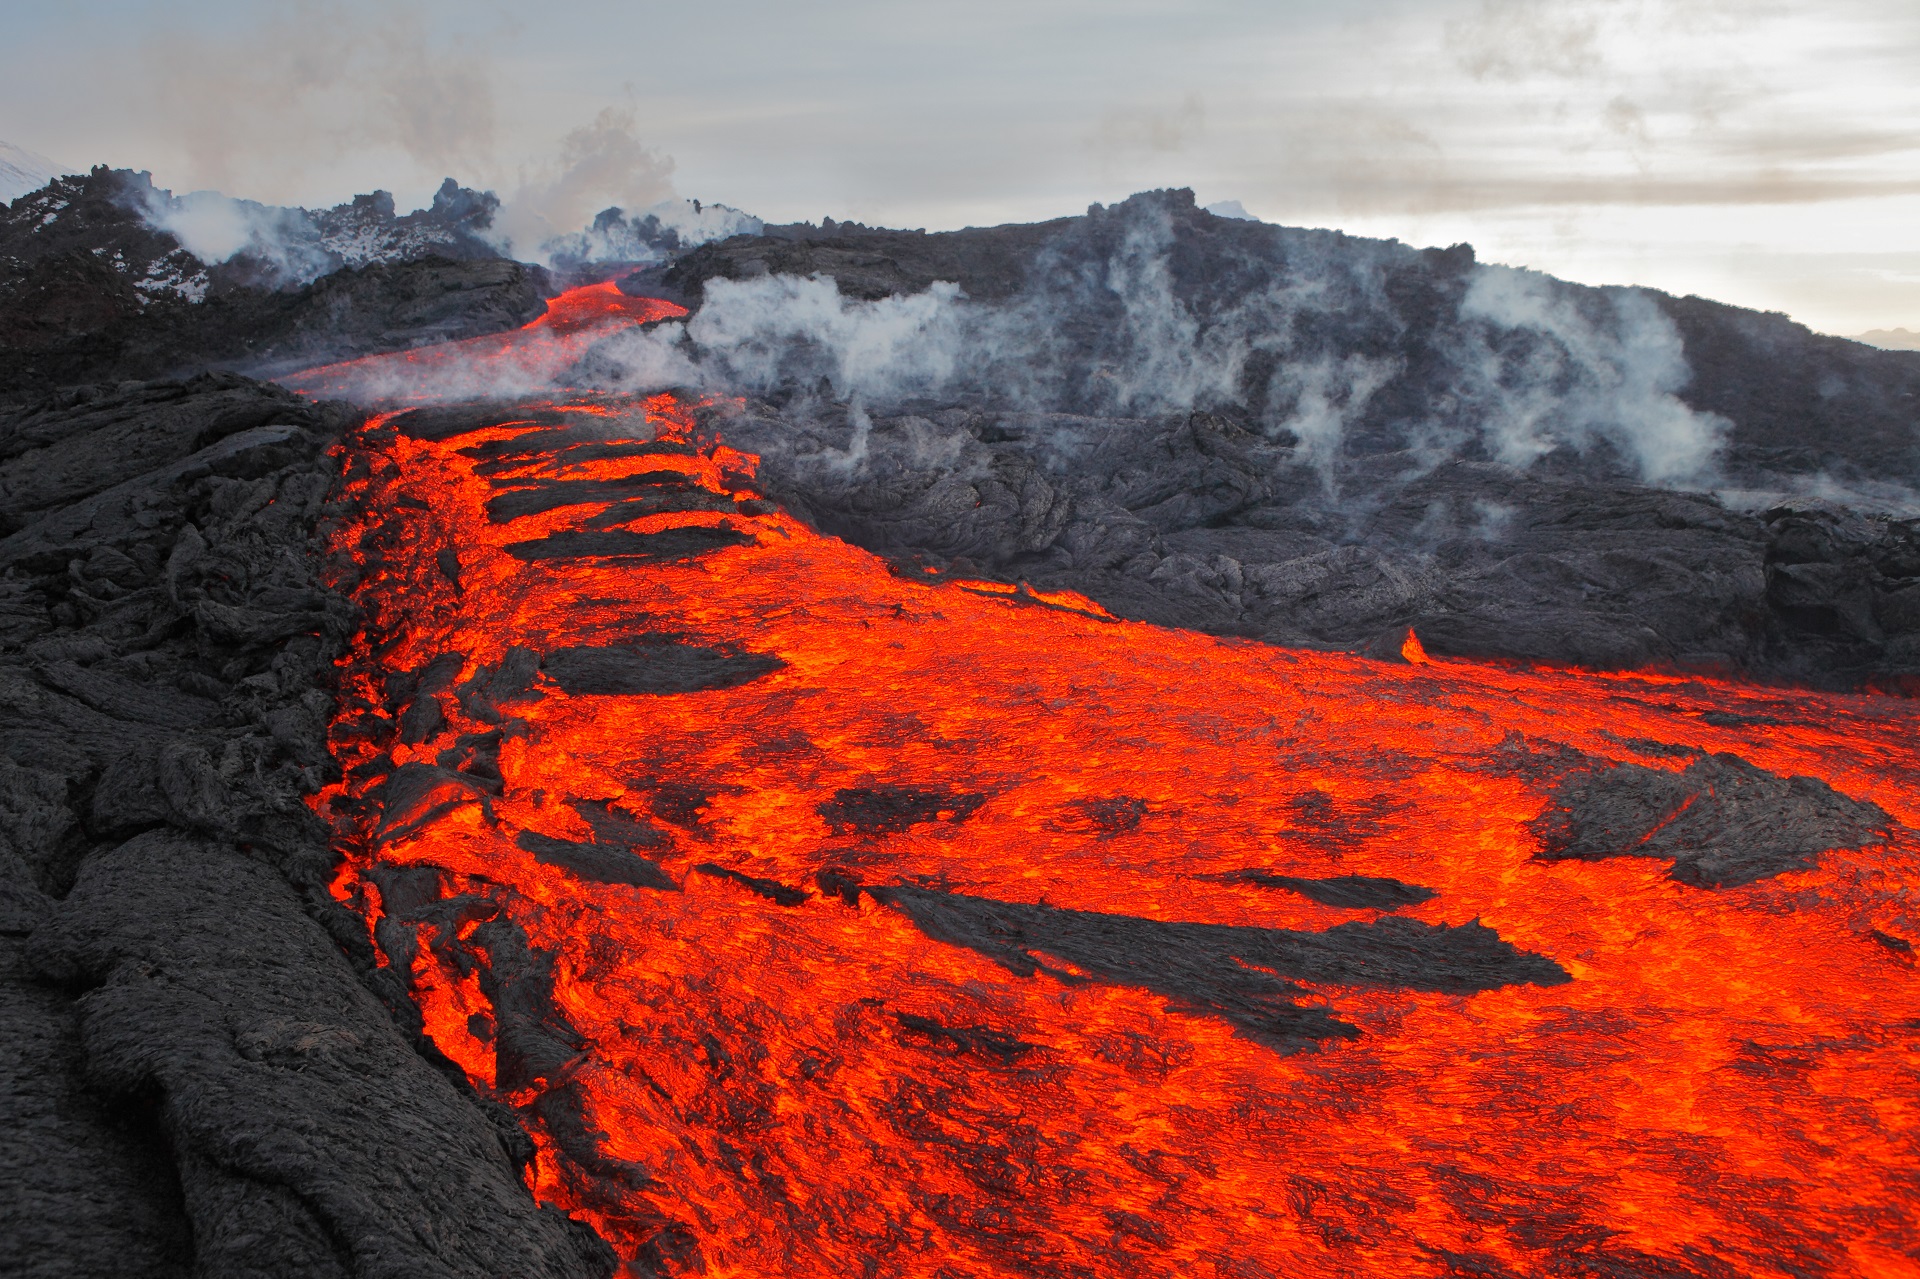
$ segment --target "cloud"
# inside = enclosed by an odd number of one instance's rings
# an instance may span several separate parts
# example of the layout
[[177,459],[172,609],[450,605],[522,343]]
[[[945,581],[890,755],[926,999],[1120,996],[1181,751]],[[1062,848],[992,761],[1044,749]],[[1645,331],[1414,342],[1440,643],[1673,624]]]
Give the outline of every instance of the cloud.
[[1603,65],[1599,42],[1600,19],[1593,5],[1569,3],[1565,0],[1484,0],[1473,16],[1448,21],[1443,28],[1446,47],[1460,67],[1474,79],[1521,80],[1536,76],[1579,77],[1597,74]]
[[258,187],[284,174],[364,148],[392,148],[430,172],[472,171],[492,163],[497,113],[492,86],[499,76],[490,59],[457,39],[436,38],[418,0],[381,4],[294,0],[269,7],[251,24],[228,30],[170,28],[148,38],[140,56],[143,108],[159,118],[184,149],[188,183],[215,188]]
[[614,206],[629,212],[648,210],[673,198],[673,159],[644,144],[639,134],[636,110],[611,106],[600,111],[592,123],[570,131],[562,141],[558,159],[524,169],[517,189],[506,199],[494,225],[503,248],[524,259],[542,256],[549,241],[584,228],[601,211]]
[[1672,321],[1638,290],[1616,289],[1603,293],[1610,314],[1594,315],[1563,287],[1540,273],[1495,266],[1479,268],[1460,306],[1463,319],[1484,321],[1496,331],[1530,338],[1521,345],[1485,343],[1467,361],[1480,371],[1478,402],[1486,413],[1481,427],[1497,460],[1523,468],[1557,447],[1568,446],[1584,451],[1601,440],[1617,449],[1650,484],[1699,488],[1712,482],[1730,423],[1714,414],[1693,411],[1676,396],[1691,377],[1680,336]]
[[[0,115],[34,127],[9,139],[73,161],[152,167],[174,189],[213,186],[266,201],[327,205],[378,185],[419,203],[448,174],[512,197],[524,178],[533,212],[558,227],[617,202],[632,211],[657,203],[630,189],[571,199],[555,143],[609,102],[629,104],[640,149],[675,156],[674,186],[779,221],[835,216],[879,224],[938,227],[1053,217],[1148,186],[1179,184],[1232,193],[1270,220],[1442,243],[1469,238],[1490,258],[1685,291],[1715,218],[1752,227],[1751,209],[1786,210],[1716,281],[1737,302],[1779,308],[1796,296],[1775,284],[1779,256],[1858,244],[1873,201],[1920,201],[1920,6],[1864,0],[1405,0],[1376,5],[1149,0],[1017,6],[1002,0],[966,8],[774,5],[771,0],[702,7],[555,0],[507,33],[514,8],[420,0],[153,6],[142,0],[103,0],[102,5],[22,7],[0,52]],[[1843,331],[1920,322],[1916,301],[1853,314],[1837,303],[1805,318]],[[1624,209],[1673,211],[1665,221],[1635,217],[1633,242],[1614,230]],[[168,23],[169,34],[139,40],[144,22]]]
[[1187,149],[1204,135],[1206,114],[1204,99],[1198,93],[1187,93],[1177,105],[1158,109],[1137,106],[1110,110],[1103,114],[1091,144],[1096,153],[1108,158],[1177,153]]

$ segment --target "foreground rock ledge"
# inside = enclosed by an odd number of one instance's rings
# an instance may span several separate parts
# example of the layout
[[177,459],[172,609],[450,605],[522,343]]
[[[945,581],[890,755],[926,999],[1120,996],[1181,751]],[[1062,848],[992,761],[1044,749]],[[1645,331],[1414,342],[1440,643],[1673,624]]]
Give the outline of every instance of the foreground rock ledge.
[[361,925],[327,896],[328,833],[303,803],[331,769],[322,736],[332,701],[320,686],[353,622],[349,607],[321,587],[314,544],[334,470],[324,450],[357,415],[232,376],[81,390],[0,417],[0,894],[0,1223],[13,1273],[25,1275],[579,1276],[608,1274],[612,1255],[587,1229],[533,1203],[518,1174],[526,1138],[419,1045],[417,1018],[402,989],[374,964]]

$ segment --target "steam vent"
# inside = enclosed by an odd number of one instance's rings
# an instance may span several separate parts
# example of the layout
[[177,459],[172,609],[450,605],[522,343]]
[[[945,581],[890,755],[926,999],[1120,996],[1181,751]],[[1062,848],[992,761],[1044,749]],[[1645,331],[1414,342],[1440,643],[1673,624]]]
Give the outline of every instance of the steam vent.
[[203,274],[203,298],[134,287],[129,271],[202,267],[126,210],[130,175],[97,170],[17,201],[0,219],[0,535],[0,929],[4,942],[4,1273],[36,1276],[700,1276],[1709,1279],[1920,1275],[1920,531],[1895,490],[1920,484],[1920,354],[1881,352],[1696,298],[1580,287],[1445,252],[1218,218],[1165,191],[1054,223],[930,235],[844,226],[764,228],[568,276],[459,249],[477,197],[455,190],[404,226],[375,201],[354,216],[397,248],[304,281]]

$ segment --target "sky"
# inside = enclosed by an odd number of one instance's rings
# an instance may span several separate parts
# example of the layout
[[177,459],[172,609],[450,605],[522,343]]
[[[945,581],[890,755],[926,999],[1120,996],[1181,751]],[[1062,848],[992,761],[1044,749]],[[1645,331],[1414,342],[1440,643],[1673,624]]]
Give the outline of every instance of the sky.
[[1480,257],[1597,284],[1635,284],[1784,312],[1825,333],[1920,327],[1920,0],[1046,0],[888,1],[688,0],[311,0],[0,0],[0,138],[77,168],[99,163],[144,169],[175,191],[209,188],[270,203],[330,204],[378,186],[419,205],[444,176],[496,190],[555,225],[677,194],[734,205],[772,221],[835,219],[936,229],[1063,216],[1155,186],[1192,186],[1203,204],[1232,198],[1265,220],[1431,244],[1473,243]]

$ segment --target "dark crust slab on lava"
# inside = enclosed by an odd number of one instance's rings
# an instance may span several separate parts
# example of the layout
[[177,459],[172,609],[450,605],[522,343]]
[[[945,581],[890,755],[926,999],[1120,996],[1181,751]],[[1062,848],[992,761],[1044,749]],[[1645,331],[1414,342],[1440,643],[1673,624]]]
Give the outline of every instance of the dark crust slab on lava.
[[568,695],[676,694],[738,687],[785,667],[778,657],[725,647],[704,645],[669,636],[647,635],[622,644],[555,649],[541,656],[541,670]]
[[710,862],[697,864],[694,868],[700,874],[730,881],[782,906],[799,906],[810,900],[811,895],[804,890],[787,885],[772,879],[757,877]]
[[618,885],[677,891],[679,886],[659,864],[643,857],[629,849],[598,843],[584,843],[523,831],[516,838],[516,844],[542,864],[559,868],[575,878],[598,884]]
[[1391,911],[1406,906],[1421,904],[1438,896],[1434,890],[1422,886],[1409,884],[1393,878],[1353,875],[1319,878],[1292,876],[1251,868],[1224,876],[1229,880],[1291,891],[1328,906]]
[[[1172,1000],[1183,1011],[1220,1017],[1245,1034],[1283,1050],[1296,1050],[1324,1040],[1357,1037],[1359,1030],[1319,1009],[1295,1002],[1304,992],[1294,981],[1465,994],[1514,984],[1559,985],[1572,979],[1555,961],[1517,949],[1479,922],[1453,926],[1428,924],[1396,917],[1341,924],[1322,932],[1175,922],[1003,901],[905,886],[863,888],[871,897],[906,914],[928,937],[976,951],[1023,977],[1045,973],[1069,983],[1090,980],[1145,989]],[[1091,978],[1078,977],[1056,965],[1061,961]]]
[[1574,771],[1554,788],[1550,805],[1532,824],[1543,860],[1594,860],[1624,856],[1673,859],[1672,879],[1700,888],[1730,888],[1814,865],[1822,852],[1863,847],[1886,840],[1892,819],[1876,804],[1849,798],[1822,781],[1804,776],[1783,777],[1760,769],[1729,753],[1701,755],[1681,771],[1671,771],[1629,763]]
[[[663,470],[610,480],[579,480],[524,483],[488,500],[485,508],[491,522],[504,523],[568,506],[623,502],[630,499],[655,496],[660,486],[684,484],[685,476],[679,471]],[[661,504],[640,513],[651,514],[670,509],[690,510],[713,509],[732,510],[733,500],[717,495],[706,495],[708,502],[674,508]]]
[[874,836],[900,833],[916,825],[941,821],[962,822],[985,802],[984,796],[928,787],[891,785],[839,789],[830,800],[818,805],[818,812],[836,835]]
[[569,420],[568,415],[553,410],[521,411],[505,409],[495,403],[440,407],[424,407],[407,410],[388,420],[386,424],[401,434],[413,439],[430,442],[442,442],[478,431],[504,426],[555,427],[563,425]]
[[598,531],[561,531],[537,540],[508,544],[504,549],[516,558],[529,562],[556,559],[593,558],[632,562],[672,562],[690,560],[725,548],[754,544],[752,535],[727,527],[673,527],[649,534],[622,529]]

